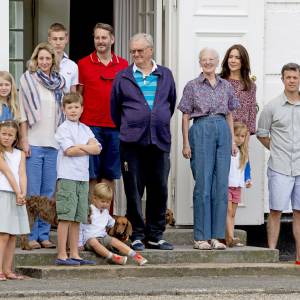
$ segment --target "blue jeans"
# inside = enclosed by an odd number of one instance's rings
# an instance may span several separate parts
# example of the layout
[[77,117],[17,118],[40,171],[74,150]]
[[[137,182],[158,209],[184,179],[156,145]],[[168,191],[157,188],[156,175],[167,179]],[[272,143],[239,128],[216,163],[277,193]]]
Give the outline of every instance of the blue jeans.
[[[31,156],[27,158],[26,162],[27,174],[27,193],[29,196],[33,195],[37,195],[46,196],[50,198],[54,195],[56,187],[56,179],[57,175],[56,171],[57,153],[58,152],[55,148],[49,147],[30,146],[31,150]],[[33,240],[40,241],[49,240],[49,234],[51,225],[45,222],[39,218],[37,218],[34,224],[30,235],[28,240]]]
[[90,179],[105,179],[110,180],[119,179],[121,175],[120,162],[120,155],[119,148],[120,144],[119,135],[119,131],[115,128],[103,127],[93,126],[89,126],[98,141],[102,146],[102,152],[98,155],[90,155],[89,162],[89,169]]
[[189,139],[192,152],[191,167],[195,183],[193,195],[194,213],[194,240],[208,240],[214,238],[221,239],[225,238],[226,219],[228,199],[228,178],[230,167],[231,143],[231,133],[225,117],[218,115],[211,115],[213,116],[202,117],[195,120],[189,132]]

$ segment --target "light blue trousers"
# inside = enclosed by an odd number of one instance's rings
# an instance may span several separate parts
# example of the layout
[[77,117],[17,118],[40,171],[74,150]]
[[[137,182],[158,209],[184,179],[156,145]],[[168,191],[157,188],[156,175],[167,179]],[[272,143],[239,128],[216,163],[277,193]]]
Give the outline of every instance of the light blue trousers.
[[228,198],[228,178],[230,167],[231,145],[231,133],[226,119],[221,115],[212,115],[205,117],[197,118],[193,124],[189,131],[189,140],[192,152],[191,167],[195,183],[193,195],[194,215],[194,240],[209,240],[213,238],[221,239],[225,238],[225,233]]
[[[45,147],[31,146],[31,156],[26,160],[27,182],[27,195],[37,195],[46,196],[50,198],[54,196],[56,185],[56,180],[57,174],[56,172],[57,154],[58,151],[52,147]],[[32,228],[29,240],[33,240],[40,241],[49,240],[50,225],[39,218],[37,218]]]

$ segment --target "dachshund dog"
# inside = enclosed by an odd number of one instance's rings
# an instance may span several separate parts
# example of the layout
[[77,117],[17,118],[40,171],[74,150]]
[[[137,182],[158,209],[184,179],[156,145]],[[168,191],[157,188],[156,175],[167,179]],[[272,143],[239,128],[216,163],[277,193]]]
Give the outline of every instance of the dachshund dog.
[[132,226],[129,220],[124,216],[113,216],[115,220],[115,223],[113,227],[109,229],[108,234],[118,239],[123,242],[126,242],[132,234]]
[[173,211],[171,209],[167,209],[166,212],[166,225],[175,226],[175,223],[176,221],[174,217]]
[[[27,197],[26,201],[26,205],[28,217],[29,218],[30,230],[35,220],[38,216],[43,220],[47,222],[52,225],[57,226],[58,224],[56,209],[56,202],[44,196],[30,196],[32,197]],[[32,250],[28,243],[28,236],[26,235],[21,235],[20,243],[21,249],[26,250]]]

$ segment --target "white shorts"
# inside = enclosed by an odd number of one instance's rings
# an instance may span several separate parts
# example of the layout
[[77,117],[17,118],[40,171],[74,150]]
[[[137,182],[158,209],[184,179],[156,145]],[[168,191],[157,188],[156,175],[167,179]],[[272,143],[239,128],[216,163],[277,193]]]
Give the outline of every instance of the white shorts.
[[293,210],[300,210],[300,176],[292,176],[286,175],[276,172],[269,168],[268,167],[267,173],[268,179],[269,199],[269,203],[270,209],[280,211],[288,210],[290,202]]

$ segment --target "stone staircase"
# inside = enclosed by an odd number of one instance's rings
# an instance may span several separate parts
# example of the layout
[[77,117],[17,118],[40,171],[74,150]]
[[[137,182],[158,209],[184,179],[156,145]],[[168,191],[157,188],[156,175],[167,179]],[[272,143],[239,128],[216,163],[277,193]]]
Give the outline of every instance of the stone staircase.
[[[217,250],[209,250],[203,251],[192,249],[192,242],[193,238],[191,229],[168,229],[165,234],[165,239],[171,242],[175,245],[175,249],[171,251],[152,250],[147,249],[142,253],[149,261],[148,265],[141,267],[134,264],[132,260],[128,259],[126,266],[110,265],[102,258],[91,252],[84,251],[80,254],[83,258],[96,260],[97,266],[78,266],[72,267],[56,266],[53,264],[56,256],[56,249],[42,249],[31,251],[24,251],[17,248],[15,259],[15,264],[17,271],[29,276],[36,278],[64,279],[73,278],[91,278],[95,279],[101,277],[105,271],[105,276],[109,278],[116,277],[142,277],[203,276],[242,275],[276,274],[282,271],[283,264],[279,262],[279,254],[277,250],[248,246],[237,248],[230,248],[223,251]],[[291,264],[284,267],[285,272],[300,274],[300,268],[296,268]],[[236,230],[236,234],[246,245],[246,231]],[[56,241],[56,234],[52,233],[51,240]]]

